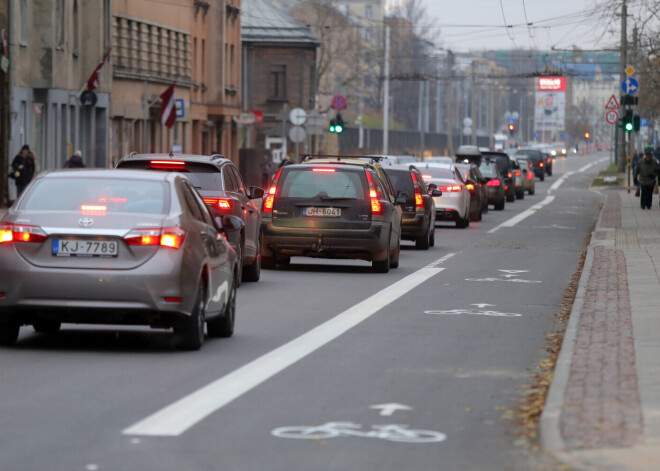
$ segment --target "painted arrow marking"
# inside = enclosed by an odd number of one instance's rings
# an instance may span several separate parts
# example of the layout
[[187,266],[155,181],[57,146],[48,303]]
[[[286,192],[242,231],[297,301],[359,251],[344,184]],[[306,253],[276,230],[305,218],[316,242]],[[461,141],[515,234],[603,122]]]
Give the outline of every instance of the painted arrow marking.
[[412,410],[412,407],[397,403],[389,403],[385,404],[372,405],[368,407],[371,409],[380,409],[380,416],[391,416],[395,411],[400,410]]
[[527,273],[530,271],[528,270],[504,270],[500,269],[497,271],[499,271],[510,274]]
[[479,308],[482,308],[491,306],[495,306],[495,305],[483,303],[479,303],[475,304],[470,304],[477,307]]

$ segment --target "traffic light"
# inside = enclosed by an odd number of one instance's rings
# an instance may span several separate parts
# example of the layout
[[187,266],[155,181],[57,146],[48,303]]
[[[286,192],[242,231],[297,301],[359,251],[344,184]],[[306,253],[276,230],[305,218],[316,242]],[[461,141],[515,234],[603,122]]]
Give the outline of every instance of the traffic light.
[[513,135],[515,131],[515,125],[513,124],[509,124],[508,127],[510,136],[514,136]]
[[626,110],[626,111],[622,118],[622,125],[625,131],[628,132],[632,132],[634,129],[634,119],[632,110]]
[[334,133],[336,130],[336,121],[335,119],[331,119],[329,127],[329,132]]
[[336,113],[335,124],[335,128],[334,132],[338,133],[336,134],[340,134],[343,132],[344,128],[344,121],[340,113]]
[[639,132],[640,128],[640,116],[638,115],[634,115],[633,120],[633,129],[635,132]]
[[589,139],[590,135],[590,133],[589,132],[585,132],[584,137],[586,138],[584,139]]

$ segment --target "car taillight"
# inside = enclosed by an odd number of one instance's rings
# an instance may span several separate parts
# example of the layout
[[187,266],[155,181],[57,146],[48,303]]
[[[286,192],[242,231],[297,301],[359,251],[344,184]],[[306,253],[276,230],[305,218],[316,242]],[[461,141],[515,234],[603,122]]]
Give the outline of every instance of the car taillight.
[[231,211],[233,208],[233,200],[229,199],[204,197],[203,200],[207,205],[220,210],[227,211]]
[[439,188],[442,192],[460,192],[462,189],[462,187],[458,185],[453,185],[455,186],[447,186]]
[[422,176],[424,180],[428,180],[432,179],[432,175],[425,175],[427,174],[423,175]]
[[38,226],[32,226],[17,224],[4,224],[0,226],[0,243],[13,242],[11,241],[20,242],[43,242],[47,237],[46,233]]
[[366,174],[369,187],[369,195],[370,199],[372,216],[382,216],[383,212],[382,205],[378,198],[378,193],[374,182],[371,175],[367,170]]
[[274,204],[274,200],[276,192],[277,184],[282,172],[283,167],[279,169],[274,178],[269,189],[268,194],[264,201],[262,209],[263,212],[272,212]]
[[528,180],[532,180],[533,178],[533,173],[530,171],[528,171],[527,174],[527,178]]
[[186,231],[178,227],[169,227],[160,229],[135,229],[128,233],[124,238],[127,244],[131,246],[160,246],[173,248],[177,249],[180,248],[184,240]]
[[500,180],[498,179],[492,179],[487,182],[487,186],[500,186],[501,184]]
[[185,167],[185,162],[181,161],[161,160],[153,160],[149,162],[152,169],[181,169]]
[[312,168],[313,172],[327,173],[331,173],[335,172],[335,169],[333,168]]
[[539,165],[539,167],[544,167],[544,163],[542,162],[540,162]]
[[476,190],[475,189],[475,185],[471,183],[468,183],[466,186],[466,187],[471,194],[475,194]]
[[521,176],[521,172],[519,171],[514,171],[514,175],[517,176]]
[[512,174],[510,171],[508,174],[508,178],[512,178]]
[[83,215],[87,215],[104,216],[107,210],[107,205],[91,204],[84,204],[80,206],[80,210]]
[[418,182],[414,172],[411,172],[411,175],[413,183],[415,195],[415,202],[416,210],[419,210],[424,211],[425,206],[424,202]]

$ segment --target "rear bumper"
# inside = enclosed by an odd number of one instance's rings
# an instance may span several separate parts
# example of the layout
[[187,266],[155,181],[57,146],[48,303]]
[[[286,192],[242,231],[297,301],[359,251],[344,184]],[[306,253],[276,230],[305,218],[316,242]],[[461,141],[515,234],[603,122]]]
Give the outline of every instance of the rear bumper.
[[387,255],[390,231],[389,223],[378,221],[372,221],[370,229],[361,230],[335,229],[294,228],[276,226],[270,221],[262,220],[262,255],[269,251],[286,256],[306,256],[324,258],[362,259],[367,261],[384,259]]
[[436,208],[436,214],[435,221],[459,221],[463,219],[459,213],[456,209],[448,208]]
[[413,240],[427,234],[429,225],[429,216],[425,213],[419,213],[411,217],[403,216],[401,224],[401,229],[402,239],[409,240]]
[[491,204],[497,204],[502,202],[505,198],[505,192],[500,188],[494,188],[492,187],[488,189],[488,203]]

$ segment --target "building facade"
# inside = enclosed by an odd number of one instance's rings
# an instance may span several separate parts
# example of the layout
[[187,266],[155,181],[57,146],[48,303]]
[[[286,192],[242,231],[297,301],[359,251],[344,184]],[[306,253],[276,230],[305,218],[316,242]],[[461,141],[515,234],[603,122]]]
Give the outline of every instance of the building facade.
[[95,91],[97,99],[95,105],[85,106],[80,102],[80,94],[86,86],[87,80],[111,44],[110,23],[110,0],[89,1],[73,0],[11,0],[11,24],[9,40],[11,63],[9,70],[11,83],[9,156],[15,155],[23,144],[28,144],[36,156],[38,170],[60,168],[74,150],[81,150],[86,165],[100,167],[108,166],[108,118],[111,84],[111,67],[108,63],[99,75],[100,86]]

